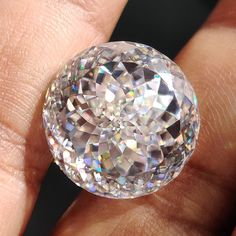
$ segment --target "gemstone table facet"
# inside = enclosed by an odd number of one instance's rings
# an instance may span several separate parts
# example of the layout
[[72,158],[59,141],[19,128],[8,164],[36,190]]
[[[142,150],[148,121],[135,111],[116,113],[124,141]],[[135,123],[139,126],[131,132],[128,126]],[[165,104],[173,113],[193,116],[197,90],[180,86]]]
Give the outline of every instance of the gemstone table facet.
[[188,159],[194,151],[199,131],[199,117],[196,96],[192,87],[178,66],[167,57],[151,47],[139,43],[123,42],[112,42],[95,46],[82,52],[71,60],[67,64],[51,84],[47,92],[43,112],[43,119],[47,140],[55,161],[69,178],[79,186],[97,195],[113,198],[132,198],[152,193],[175,178],[180,172]]

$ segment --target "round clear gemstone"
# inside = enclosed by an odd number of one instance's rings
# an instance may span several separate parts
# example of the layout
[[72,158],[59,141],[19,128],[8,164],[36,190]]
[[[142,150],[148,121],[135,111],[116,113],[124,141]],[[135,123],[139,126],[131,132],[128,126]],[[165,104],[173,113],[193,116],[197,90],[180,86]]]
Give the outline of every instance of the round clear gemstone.
[[199,119],[196,96],[193,89],[178,66],[168,58],[151,47],[139,43],[123,42],[113,42],[99,45],[86,50],[71,60],[52,83],[47,92],[43,113],[43,117],[48,143],[56,162],[70,179],[80,186],[88,191],[98,195],[114,198],[132,198],[154,192],[177,176],[194,150],[199,130]]

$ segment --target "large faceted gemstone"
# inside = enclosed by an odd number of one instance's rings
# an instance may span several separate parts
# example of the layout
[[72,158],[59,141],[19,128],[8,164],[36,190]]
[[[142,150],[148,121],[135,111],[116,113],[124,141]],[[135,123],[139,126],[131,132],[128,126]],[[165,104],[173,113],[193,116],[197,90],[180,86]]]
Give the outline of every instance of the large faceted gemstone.
[[168,58],[153,48],[142,44],[127,42],[112,42],[99,45],[84,51],[71,60],[52,83],[47,92],[43,113],[44,124],[49,145],[56,162],[68,177],[78,185],[90,192],[102,196],[113,198],[133,198],[154,192],[177,176],[194,150],[199,129],[199,120],[196,96],[193,89],[178,66]]

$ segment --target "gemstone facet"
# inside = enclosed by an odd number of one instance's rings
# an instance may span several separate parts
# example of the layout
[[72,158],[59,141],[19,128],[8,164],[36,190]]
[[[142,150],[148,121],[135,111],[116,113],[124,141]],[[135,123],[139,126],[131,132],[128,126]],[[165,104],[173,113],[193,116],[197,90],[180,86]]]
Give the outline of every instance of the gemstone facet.
[[180,172],[188,159],[194,151],[199,131],[199,117],[196,96],[192,87],[178,66],[167,57],[151,47],[139,43],[123,42],[111,42],[92,47],[75,56],[63,69],[52,83],[47,92],[43,112],[43,118],[48,144],[56,162],[68,177],[79,186],[97,195],[113,198],[132,198],[152,193],[176,177]]

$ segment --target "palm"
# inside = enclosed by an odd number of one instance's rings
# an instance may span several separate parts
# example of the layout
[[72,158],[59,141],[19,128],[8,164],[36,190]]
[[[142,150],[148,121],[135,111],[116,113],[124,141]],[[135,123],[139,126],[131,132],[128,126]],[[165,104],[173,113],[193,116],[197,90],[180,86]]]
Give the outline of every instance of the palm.
[[[83,193],[60,222],[55,232],[56,235],[93,235],[95,231],[97,235],[127,235],[131,234],[142,235],[210,235],[229,230],[235,222],[231,222],[235,213],[236,189],[234,182],[236,178],[236,134],[236,114],[235,110],[236,98],[235,74],[236,36],[233,28],[236,24],[236,5],[233,0],[222,0],[206,24],[195,36],[176,59],[194,86],[199,97],[199,101],[202,121],[202,128],[198,150],[180,177],[172,184],[155,194],[140,199],[120,201],[103,199]],[[40,183],[51,160],[45,142],[41,122],[42,97],[51,78],[58,69],[59,65],[64,62],[76,52],[97,43],[108,39],[124,5],[126,0],[102,1],[93,0],[85,2],[80,0],[72,1],[35,1],[23,0],[18,2],[1,0],[0,31],[2,36],[0,42],[0,101],[1,105],[0,114],[0,154],[2,158],[0,165],[0,218],[1,224],[0,231],[1,235],[18,235],[24,228],[33,206],[38,192]]]

